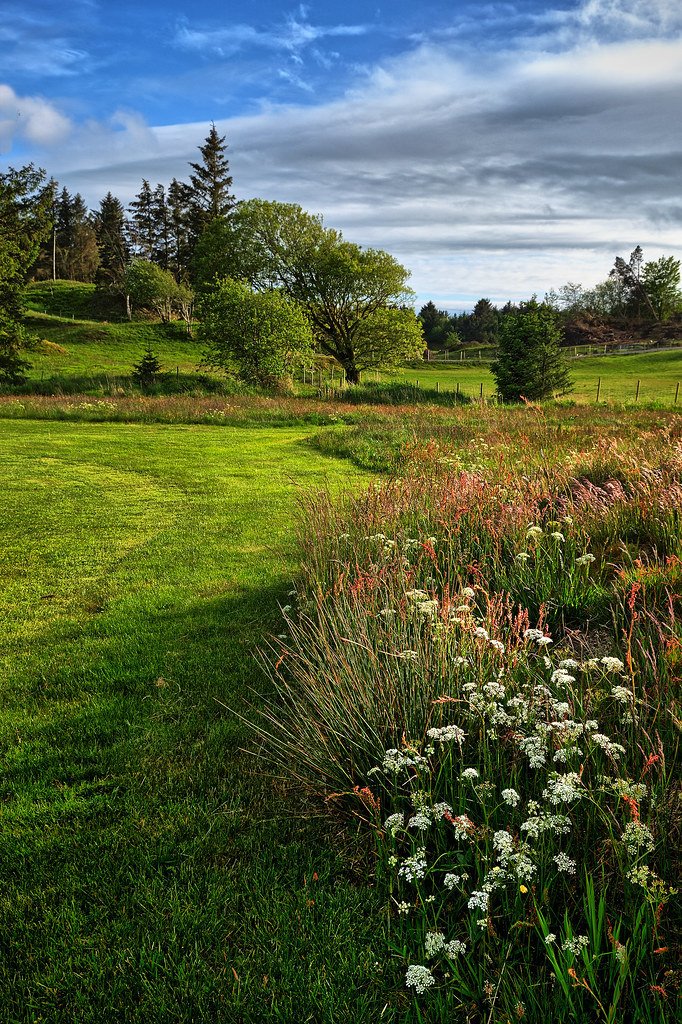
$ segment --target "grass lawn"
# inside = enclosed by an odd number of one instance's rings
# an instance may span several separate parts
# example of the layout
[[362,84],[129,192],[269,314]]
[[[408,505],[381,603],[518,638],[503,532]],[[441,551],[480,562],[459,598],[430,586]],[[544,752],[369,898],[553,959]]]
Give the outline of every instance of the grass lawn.
[[[0,892],[0,1015],[6,1024],[30,1022],[376,1021],[387,998],[373,964],[382,958],[381,899],[362,883],[362,860],[351,857],[352,842],[330,839],[334,824],[256,773],[257,762],[240,750],[249,734],[225,704],[238,707],[249,686],[265,686],[251,656],[256,642],[277,625],[277,603],[284,603],[297,562],[292,526],[298,488],[358,483],[362,477],[346,463],[301,447],[306,428],[257,429],[0,421],[3,484],[0,493],[3,640],[2,649]],[[390,1009],[381,1020],[397,1020]]]
[[[575,388],[569,397],[582,402],[594,402],[596,398],[597,382],[601,377],[600,401],[635,402],[637,379],[641,380],[639,401],[659,401],[673,406],[677,381],[682,382],[682,349],[676,351],[600,357],[584,357],[570,362],[571,371],[575,379]],[[435,387],[437,381],[442,390],[455,390],[458,383],[462,392],[477,398],[483,383],[483,395],[489,397],[495,393],[494,380],[487,365],[426,363],[418,368],[406,368],[397,375],[399,379],[418,381],[422,387]],[[682,385],[677,403],[682,409]],[[370,381],[374,379],[374,373],[367,373],[364,378]]]

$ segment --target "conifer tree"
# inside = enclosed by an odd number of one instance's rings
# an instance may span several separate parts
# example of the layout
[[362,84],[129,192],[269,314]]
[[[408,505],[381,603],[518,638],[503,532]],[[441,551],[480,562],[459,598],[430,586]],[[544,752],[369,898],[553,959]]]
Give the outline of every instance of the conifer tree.
[[225,137],[220,137],[213,122],[210,131],[203,145],[199,147],[202,158],[202,162],[190,162],[190,166],[193,170],[187,191],[191,239],[194,244],[208,224],[221,217],[227,216],[235,205],[235,196],[231,193],[232,179],[229,173],[229,165],[226,153]]
[[169,270],[171,262],[171,227],[169,209],[163,184],[158,184],[154,190],[152,197],[151,212],[154,225],[155,240],[154,251],[154,259],[162,269]]
[[189,213],[189,186],[173,178],[168,188],[166,202],[169,243],[168,268],[174,275],[179,283],[187,280],[191,255]]
[[157,247],[157,227],[155,219],[154,194],[147,179],[143,179],[140,191],[130,203],[131,219],[131,238],[135,254],[141,258],[150,261],[154,260]]
[[133,378],[143,390],[152,387],[156,382],[157,375],[161,373],[162,367],[160,362],[154,353],[151,348],[147,348],[139,363],[134,364],[132,374]]
[[491,368],[497,384],[498,393],[504,402],[517,402],[523,399],[538,401],[557,393],[566,393],[573,388],[567,363],[560,347],[561,331],[557,323],[557,314],[551,307],[533,298],[505,316],[502,321],[499,340],[499,355]]
[[57,276],[69,280],[93,282],[99,263],[99,255],[95,230],[87,208],[79,193],[72,197],[64,187],[57,201],[55,231],[55,271]]
[[99,287],[118,294],[122,294],[126,268],[130,258],[130,247],[128,239],[128,225],[123,204],[109,192],[100,202],[100,208],[95,214],[94,219],[100,262],[96,280]]
[[0,381],[14,383],[22,379],[29,364],[22,356],[29,343],[22,321],[24,289],[30,272],[39,254],[40,246],[49,236],[53,224],[54,188],[52,183],[45,183],[45,173],[30,164],[18,170],[10,167],[6,173],[0,173]]

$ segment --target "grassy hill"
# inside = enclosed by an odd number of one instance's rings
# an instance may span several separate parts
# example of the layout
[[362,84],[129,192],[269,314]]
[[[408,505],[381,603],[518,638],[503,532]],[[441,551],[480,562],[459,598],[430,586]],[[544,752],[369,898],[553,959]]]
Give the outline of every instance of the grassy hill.
[[201,347],[188,334],[183,323],[166,324],[146,319],[127,321],[114,302],[103,300],[97,295],[94,285],[63,281],[35,283],[29,288],[26,321],[28,331],[40,341],[30,356],[31,370],[29,375],[31,382],[46,384],[70,391],[91,391],[120,382],[125,384],[133,367],[148,347],[152,348],[160,360],[164,371],[187,377],[197,374],[201,356]]

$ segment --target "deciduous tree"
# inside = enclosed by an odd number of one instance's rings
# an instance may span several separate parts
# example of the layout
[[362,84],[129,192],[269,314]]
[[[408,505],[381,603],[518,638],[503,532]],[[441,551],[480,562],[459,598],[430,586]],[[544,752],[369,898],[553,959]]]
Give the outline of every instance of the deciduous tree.
[[276,290],[255,291],[243,283],[227,278],[218,282],[201,300],[199,338],[204,342],[206,362],[234,373],[247,383],[270,389],[288,390],[295,366],[310,362],[313,354],[313,339],[309,322],[300,306]]
[[305,212],[298,205],[252,200],[239,204],[229,219],[216,220],[207,230],[198,247],[195,263],[201,289],[207,289],[212,281],[224,274],[247,281],[256,290],[282,289],[288,297],[298,302],[310,320],[315,338],[323,352],[335,358],[345,370],[349,383],[356,383],[362,370],[378,367],[388,368],[421,356],[424,344],[421,326],[409,305],[414,294],[406,284],[410,273],[385,251],[364,248],[344,240],[340,232],[325,227],[321,218]]
[[680,290],[680,261],[670,256],[645,263],[642,276],[642,283],[651,305],[658,320],[665,321],[682,309],[682,294]]

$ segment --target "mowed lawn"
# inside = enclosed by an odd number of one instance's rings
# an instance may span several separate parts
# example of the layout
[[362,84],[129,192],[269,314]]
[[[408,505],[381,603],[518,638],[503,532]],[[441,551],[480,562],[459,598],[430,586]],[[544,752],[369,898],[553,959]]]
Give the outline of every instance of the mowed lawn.
[[364,847],[340,824],[263,774],[259,761],[241,749],[254,741],[234,713],[251,687],[266,688],[252,652],[269,631],[279,632],[278,603],[284,603],[297,564],[293,530],[298,489],[360,485],[362,477],[347,464],[304,447],[305,430],[0,421],[0,514],[2,578],[0,852],[0,1018],[4,1024],[23,1022],[370,1021],[378,1018],[387,996],[375,963],[382,958],[379,902],[365,882]]

